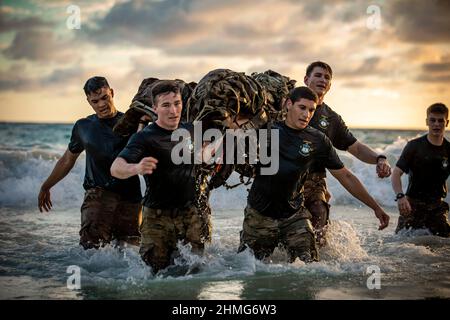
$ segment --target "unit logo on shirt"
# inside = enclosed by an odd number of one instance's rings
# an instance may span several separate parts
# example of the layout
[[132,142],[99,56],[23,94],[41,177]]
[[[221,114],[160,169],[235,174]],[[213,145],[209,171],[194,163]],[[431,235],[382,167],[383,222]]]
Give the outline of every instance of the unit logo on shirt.
[[323,115],[321,115],[318,123],[320,128],[325,129],[327,129],[329,125],[329,122],[327,116]]
[[309,141],[303,141],[303,143],[300,148],[299,153],[304,156],[306,157],[310,155],[310,154],[313,150],[311,144],[313,143]]
[[448,159],[447,157],[443,157],[442,163],[442,167],[445,169],[447,169],[448,165]]

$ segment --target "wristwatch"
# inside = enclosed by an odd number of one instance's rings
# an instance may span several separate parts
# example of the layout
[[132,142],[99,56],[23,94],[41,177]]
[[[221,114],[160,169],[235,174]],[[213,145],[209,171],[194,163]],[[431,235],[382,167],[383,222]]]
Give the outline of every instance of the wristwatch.
[[380,159],[385,159],[386,161],[387,157],[384,155],[378,155],[376,159],[377,162],[377,164]]
[[397,193],[396,198],[394,200],[396,201],[406,196],[405,195],[404,193]]

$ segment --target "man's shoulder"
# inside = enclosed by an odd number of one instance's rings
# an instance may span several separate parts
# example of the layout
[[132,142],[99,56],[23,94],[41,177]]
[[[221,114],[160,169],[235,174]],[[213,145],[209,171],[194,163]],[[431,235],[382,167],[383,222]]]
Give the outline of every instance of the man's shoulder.
[[450,153],[450,141],[448,141],[444,136],[443,145],[444,147],[447,151],[448,152]]
[[422,135],[422,136],[414,138],[408,141],[407,145],[412,146],[420,145],[426,143],[427,141],[427,135]]
[[328,116],[332,116],[341,118],[341,116],[328,105],[324,102],[315,110],[320,112],[318,113],[320,114],[324,114]]
[[309,125],[302,131],[306,134],[308,134],[315,137],[319,139],[328,139],[325,133],[320,130],[317,129]]
[[444,136],[444,145],[447,145],[445,146],[450,147],[450,143]]
[[92,114],[83,118],[78,119],[75,123],[74,125],[77,126],[82,126],[89,125],[96,122],[97,121],[97,117],[96,114]]

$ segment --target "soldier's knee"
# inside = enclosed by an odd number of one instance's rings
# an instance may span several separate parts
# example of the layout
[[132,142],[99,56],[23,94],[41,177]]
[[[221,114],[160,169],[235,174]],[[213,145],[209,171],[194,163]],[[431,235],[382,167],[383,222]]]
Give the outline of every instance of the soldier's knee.
[[159,249],[159,251],[154,245],[150,245],[145,247],[141,246],[140,250],[140,254],[143,261],[152,268],[153,272],[156,273],[170,265],[170,255],[168,251]]
[[154,256],[149,252],[147,252],[141,255],[141,256],[143,260],[146,264],[152,268],[153,273],[155,273],[155,274],[160,270],[164,269],[170,265],[170,259],[167,257],[160,257]]
[[312,214],[317,216],[318,214],[319,216],[326,215],[328,212],[328,204],[321,200],[318,200],[311,202],[308,207],[308,208]]
[[111,241],[111,234],[108,228],[103,227],[100,225],[92,224],[92,223],[83,227],[80,231],[80,245],[82,245],[84,249],[89,249],[94,248],[98,249],[101,246],[103,246]]
[[271,255],[273,251],[273,248],[263,246],[252,243],[241,242],[238,249],[238,253],[245,251],[246,249],[250,249],[256,259],[261,260]]
[[312,216],[312,221],[314,228],[322,228],[327,224],[329,215],[329,205],[323,201],[319,200],[318,200],[311,202],[308,207],[308,209],[310,212]]

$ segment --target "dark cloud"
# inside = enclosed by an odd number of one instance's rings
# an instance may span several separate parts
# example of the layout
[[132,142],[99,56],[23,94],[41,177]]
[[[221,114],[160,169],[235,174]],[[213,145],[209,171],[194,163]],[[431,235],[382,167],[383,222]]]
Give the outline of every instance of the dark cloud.
[[57,69],[48,75],[39,80],[41,84],[47,86],[51,86],[55,85],[59,86],[63,86],[67,84],[75,83],[80,84],[88,78],[86,71],[82,68],[77,66],[77,67],[68,68],[64,69]]
[[307,1],[303,6],[302,11],[306,18],[316,20],[322,18],[326,10],[324,4],[319,1]]
[[191,20],[193,0],[175,0],[171,1],[134,1],[115,4],[106,16],[93,21],[93,25],[85,27],[85,34],[92,40],[99,43],[126,42],[135,44],[146,47],[154,46],[165,41],[169,42],[182,34],[186,35],[201,28],[201,23]]
[[38,17],[17,18],[9,16],[4,12],[0,11],[0,33],[12,31],[17,31],[33,29],[40,28],[48,28],[54,26],[54,23],[42,20]]
[[437,75],[423,74],[416,78],[417,81],[422,82],[443,83],[450,83],[450,74]]
[[80,54],[79,47],[76,47],[75,44],[65,40],[58,40],[55,36],[52,31],[46,30],[26,30],[17,32],[13,41],[10,46],[1,52],[7,57],[14,60],[19,59],[26,59],[34,61],[43,61],[48,62],[57,61],[66,62],[74,59]]
[[449,16],[450,10],[450,1],[446,0],[431,0],[427,1],[417,0],[400,0],[389,2],[387,6],[387,10],[383,10],[381,15],[385,18],[384,20],[394,25],[396,34],[399,39],[404,41],[422,43],[444,43],[450,41],[450,20]]
[[327,1],[307,0],[303,2],[299,2],[298,0],[293,0],[290,2],[298,4],[304,17],[305,18],[311,21],[318,22],[316,21],[330,16],[334,22],[338,21],[343,22],[351,22],[367,15],[367,9],[369,5],[377,4],[376,2],[368,0],[355,0],[351,1],[341,0]]
[[434,73],[441,72],[450,71],[450,62],[444,62],[440,63],[426,63],[422,65],[422,70],[425,72],[429,72]]
[[0,74],[0,91],[6,91],[10,90],[19,91],[23,91],[31,89],[36,87],[37,82],[30,77],[24,64],[13,64],[5,71]]
[[421,82],[444,83],[450,83],[450,55],[442,55],[440,61],[441,62],[426,63],[422,64],[420,73],[416,80]]
[[46,75],[30,77],[30,73],[24,64],[13,64],[7,71],[0,73],[0,91],[8,91],[12,90],[21,92],[31,90],[41,89],[45,88],[46,90],[58,87],[60,92],[65,87],[75,84],[78,85],[88,78],[88,74],[85,69],[79,66],[74,67],[57,69]]
[[361,62],[358,66],[354,67],[344,64],[340,64],[335,73],[338,74],[340,78],[344,78],[359,77],[369,76],[377,74],[378,75],[381,71],[380,67],[381,57],[370,57]]
[[426,63],[422,65],[422,69],[419,75],[416,80],[422,82],[445,83],[450,83],[450,62],[441,62],[437,63]]

